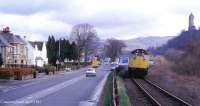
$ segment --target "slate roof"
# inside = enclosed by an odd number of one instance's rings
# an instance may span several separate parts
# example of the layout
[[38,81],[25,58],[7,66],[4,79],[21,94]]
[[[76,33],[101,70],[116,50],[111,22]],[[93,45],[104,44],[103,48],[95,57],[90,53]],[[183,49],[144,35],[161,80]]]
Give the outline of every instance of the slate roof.
[[9,44],[1,35],[0,38],[0,46],[8,46]]
[[29,42],[32,46],[34,49],[36,44],[38,48],[41,52],[43,46],[43,42],[39,41],[36,41],[32,42],[34,41],[29,41]]
[[0,45],[5,46],[9,46],[7,45],[17,43],[22,44],[26,44],[26,43],[19,35],[15,35],[11,33],[0,32]]

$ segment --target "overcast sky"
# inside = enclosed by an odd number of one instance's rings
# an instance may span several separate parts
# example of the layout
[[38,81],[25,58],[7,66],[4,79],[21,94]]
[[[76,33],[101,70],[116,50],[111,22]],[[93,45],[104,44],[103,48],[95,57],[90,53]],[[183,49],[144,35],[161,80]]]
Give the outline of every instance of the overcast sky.
[[195,24],[197,27],[200,26],[200,8],[198,0],[0,0],[0,28],[7,26],[9,26],[13,33],[22,35],[22,36],[26,35],[29,40],[46,40],[49,35],[54,35],[58,37],[62,36],[65,37],[69,36],[72,27],[77,24],[84,23],[88,23],[92,25],[96,28],[99,37],[103,39],[114,37],[120,39],[128,39],[137,37],[154,36],[174,36],[178,34],[182,29],[187,29],[188,25],[188,15],[193,12],[195,19]]

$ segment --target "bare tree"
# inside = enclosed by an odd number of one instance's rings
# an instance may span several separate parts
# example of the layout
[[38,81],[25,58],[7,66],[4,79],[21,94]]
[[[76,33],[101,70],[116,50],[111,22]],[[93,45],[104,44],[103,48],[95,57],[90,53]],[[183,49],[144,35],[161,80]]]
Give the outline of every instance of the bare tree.
[[85,62],[87,61],[88,57],[88,53],[92,52],[90,51],[95,51],[96,49],[95,44],[96,46],[96,44],[99,39],[97,35],[96,31],[92,25],[88,24],[77,24],[79,25],[75,25],[72,29],[72,31],[70,37],[71,40],[76,42],[76,43],[78,47],[78,53],[79,55],[78,60],[80,64],[80,57],[83,52],[84,54]]
[[123,41],[115,39],[109,39],[106,41],[105,48],[106,56],[110,57],[112,62],[113,61],[122,53],[122,48],[126,47],[126,46]]

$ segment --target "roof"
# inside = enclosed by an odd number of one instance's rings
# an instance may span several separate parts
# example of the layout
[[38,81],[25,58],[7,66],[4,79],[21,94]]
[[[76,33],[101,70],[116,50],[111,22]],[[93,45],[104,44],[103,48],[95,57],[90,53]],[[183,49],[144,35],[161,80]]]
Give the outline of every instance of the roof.
[[146,50],[142,49],[136,49],[131,52],[133,54],[137,53],[141,53],[148,54]]
[[43,60],[43,58],[41,57],[36,57],[35,60]]
[[8,33],[2,32],[0,32],[0,45],[6,46],[10,44],[17,43],[22,44],[26,44],[26,42],[22,39],[21,38],[19,35],[15,35],[9,32]]
[[38,48],[41,52],[43,46],[43,42],[39,41],[36,41],[32,42],[34,41],[29,41],[29,42],[34,49],[36,44]]
[[0,38],[0,46],[8,46],[9,44],[1,35]]

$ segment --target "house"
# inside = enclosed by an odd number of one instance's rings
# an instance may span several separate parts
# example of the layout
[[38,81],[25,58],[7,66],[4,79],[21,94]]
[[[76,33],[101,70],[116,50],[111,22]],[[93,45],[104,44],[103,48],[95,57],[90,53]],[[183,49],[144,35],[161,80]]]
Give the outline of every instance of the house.
[[46,43],[44,42],[36,41],[34,42],[25,40],[27,44],[28,52],[28,65],[34,65],[38,66],[43,67],[44,64],[48,64],[47,51],[46,47]]
[[27,48],[26,43],[19,35],[15,35],[12,33],[10,31],[9,27],[6,27],[5,29],[4,27],[2,31],[0,31],[0,53],[2,57],[3,63],[5,65],[11,64],[26,65],[27,63],[28,54],[27,54],[28,49]]

